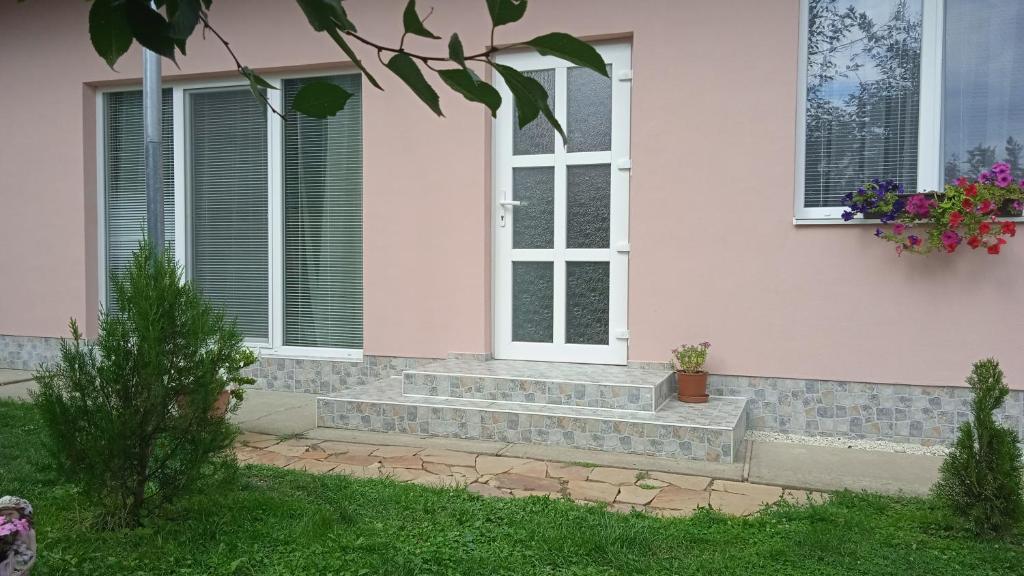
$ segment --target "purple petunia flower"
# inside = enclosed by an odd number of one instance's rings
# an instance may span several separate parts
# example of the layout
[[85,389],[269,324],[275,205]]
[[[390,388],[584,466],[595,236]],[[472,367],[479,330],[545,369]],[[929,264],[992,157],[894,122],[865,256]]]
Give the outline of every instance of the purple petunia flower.
[[882,237],[884,233],[882,229],[880,228],[876,228],[874,235],[877,237],[881,238]]
[[959,234],[952,230],[944,230],[941,235],[941,240],[943,244],[947,246],[959,244],[961,239]]
[[1011,168],[1009,164],[1004,162],[998,162],[992,165],[992,171],[996,173],[997,175],[1010,172]]
[[991,173],[988,171],[982,171],[979,176],[979,182],[986,183],[990,181],[991,179]]
[[1001,188],[1006,188],[1011,184],[1013,180],[1012,175],[1008,172],[1001,172],[997,173],[995,181],[996,185]]
[[842,219],[845,221],[850,221],[854,218],[854,214],[852,211],[848,210],[842,213]]

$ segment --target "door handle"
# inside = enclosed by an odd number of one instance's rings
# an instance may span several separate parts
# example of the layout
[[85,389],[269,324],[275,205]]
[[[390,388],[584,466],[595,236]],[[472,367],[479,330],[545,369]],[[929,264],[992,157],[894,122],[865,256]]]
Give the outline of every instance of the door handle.
[[521,201],[513,200],[506,200],[502,199],[504,200],[499,200],[499,204],[504,207],[516,207],[524,205]]

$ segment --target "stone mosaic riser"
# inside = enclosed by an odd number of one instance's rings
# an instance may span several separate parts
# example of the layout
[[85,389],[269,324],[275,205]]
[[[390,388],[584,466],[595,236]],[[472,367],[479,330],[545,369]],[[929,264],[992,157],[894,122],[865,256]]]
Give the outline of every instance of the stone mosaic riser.
[[[712,375],[709,379],[709,394],[750,397],[747,408],[747,426],[751,429],[815,436],[825,436],[888,440],[926,445],[949,444],[955,439],[959,425],[971,419],[970,407],[971,391],[964,387],[935,387]],[[1014,390],[1009,395],[1003,409],[998,412],[1000,422],[1024,436],[1024,391]]]
[[668,378],[656,387],[623,385],[603,383],[585,383],[486,376],[432,373],[408,370],[403,377],[403,393],[409,395],[441,397],[490,401],[511,402],[654,412],[671,394],[669,380],[674,386],[674,378]]
[[448,407],[423,406],[326,398],[319,398],[317,406],[318,425],[326,427],[498,441],[512,443],[531,443],[562,446],[583,449],[730,463],[742,446],[742,430],[715,429],[579,417],[547,415]]

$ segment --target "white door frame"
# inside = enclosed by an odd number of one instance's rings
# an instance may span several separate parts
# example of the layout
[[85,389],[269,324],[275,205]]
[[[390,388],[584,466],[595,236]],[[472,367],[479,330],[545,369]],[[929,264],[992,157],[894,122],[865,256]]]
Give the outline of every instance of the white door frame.
[[[504,99],[493,125],[492,189],[493,269],[493,337],[495,358],[613,364],[626,364],[628,351],[627,306],[628,289],[630,137],[631,48],[627,41],[594,46],[612,68],[612,121],[611,152],[568,152],[557,135],[553,154],[513,156],[513,97],[500,77],[495,77],[495,85]],[[566,165],[609,164],[611,169],[610,246],[606,249],[566,249]],[[565,266],[558,265],[566,261],[609,261],[609,345],[565,344]],[[512,249],[512,223],[515,208],[501,205],[501,201],[511,199],[513,167],[554,166],[554,249]],[[554,261],[553,343],[512,342],[512,260],[519,261]],[[567,69],[575,66],[562,59],[530,53],[499,54],[497,61],[521,71],[555,69],[554,113],[559,122],[566,128],[567,104]]]

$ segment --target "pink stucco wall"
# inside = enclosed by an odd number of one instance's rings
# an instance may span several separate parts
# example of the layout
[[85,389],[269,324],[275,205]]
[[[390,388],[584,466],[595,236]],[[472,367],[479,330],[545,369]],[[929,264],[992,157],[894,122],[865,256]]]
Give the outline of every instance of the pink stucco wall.
[[[558,29],[589,38],[632,37],[634,72],[632,123],[631,244],[629,312],[630,360],[662,360],[675,343],[708,339],[714,343],[710,369],[729,374],[922,384],[958,384],[976,358],[997,355],[1016,387],[1024,387],[1024,355],[1020,354],[1024,324],[1014,297],[1024,289],[1024,246],[1013,245],[1000,257],[971,253],[954,257],[898,258],[863,226],[793,226],[792,221],[798,13],[798,0],[533,0],[524,22],[498,30],[500,44]],[[395,80],[381,73],[385,93],[367,87],[365,101],[365,352],[373,355],[444,356],[449,352],[487,352],[490,348],[489,119],[481,109],[442,89],[446,119],[437,119]],[[63,334],[67,317],[92,318],[96,309],[94,83],[138,80],[139,54],[129,54],[113,73],[88,47],[85,3],[62,2],[60,9],[34,2],[0,5],[0,247],[0,334],[52,336]],[[266,70],[337,64],[342,56],[327,38],[312,34],[295,4],[279,0],[217,1],[211,18],[249,65]],[[468,47],[484,44],[487,18],[482,0],[434,0],[430,27],[441,34],[458,30]],[[364,33],[375,38],[398,38],[402,0],[346,2]],[[219,45],[196,37],[179,71],[165,64],[166,76],[230,74],[230,61]]]

